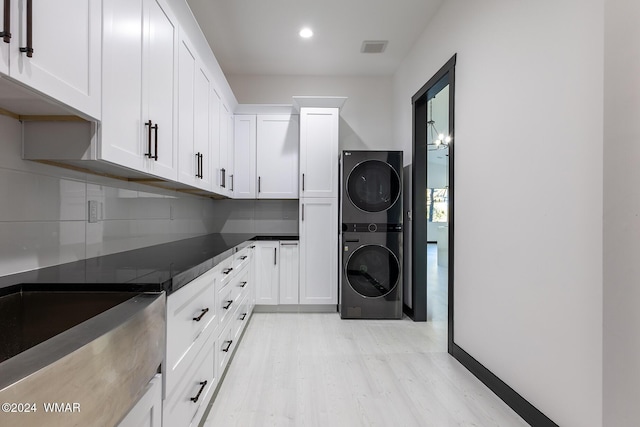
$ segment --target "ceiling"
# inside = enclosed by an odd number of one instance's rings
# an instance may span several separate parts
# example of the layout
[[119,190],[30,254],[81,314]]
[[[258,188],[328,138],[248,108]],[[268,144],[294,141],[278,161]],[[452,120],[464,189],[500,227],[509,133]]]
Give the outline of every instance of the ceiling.
[[[187,0],[225,74],[308,75],[338,75],[369,76],[393,74],[429,21],[443,0],[238,0]],[[364,40],[389,40],[385,53],[377,54],[360,52]],[[315,35],[309,39],[303,39],[297,34],[304,25],[313,29]]]

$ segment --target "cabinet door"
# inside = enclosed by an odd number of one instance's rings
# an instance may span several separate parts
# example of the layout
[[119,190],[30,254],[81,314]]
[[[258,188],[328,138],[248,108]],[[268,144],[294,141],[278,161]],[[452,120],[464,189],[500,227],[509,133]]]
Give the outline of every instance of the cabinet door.
[[103,71],[102,75],[103,95],[103,105],[99,153],[100,158],[142,172],[145,164],[146,141],[143,137],[147,131],[142,120],[142,83],[143,53],[142,32],[143,0],[104,0],[103,10]]
[[279,271],[279,242],[269,242],[256,242],[256,249],[256,304],[265,305],[278,305]]
[[228,121],[229,109],[223,102],[220,108],[219,118],[220,128],[219,137],[219,157],[220,169],[219,186],[221,195],[229,196],[230,183],[229,174],[231,169],[228,164],[228,135],[229,131],[228,127],[229,123]]
[[337,198],[306,198],[300,200],[300,304],[337,304],[338,246]]
[[195,56],[190,47],[188,41],[182,39],[179,44],[179,56],[178,61],[179,65],[178,78],[178,145],[179,149],[178,154],[179,161],[178,174],[178,180],[184,184],[194,185],[197,178],[199,178],[199,159],[196,155],[194,143],[194,130],[195,104],[194,106],[196,62]]
[[280,277],[279,304],[283,305],[288,304],[299,304],[299,251],[298,242],[285,241],[280,243]]
[[210,124],[210,158],[209,165],[212,177],[212,191],[219,194],[223,194],[223,189],[221,186],[221,171],[222,163],[220,160],[220,141],[221,131],[220,112],[222,103],[217,91],[212,87],[210,93],[211,97]]
[[335,108],[302,108],[300,114],[300,197],[338,197],[338,167],[339,151],[338,138],[339,110]]
[[19,49],[27,47],[27,0],[12,0],[12,36],[10,46],[10,65],[9,76],[96,119],[100,119],[100,105],[101,32],[102,2],[93,0],[31,0],[32,9],[32,57]]
[[234,143],[234,118],[233,114],[229,111],[226,116],[227,124],[227,161],[229,181],[229,191],[228,195],[232,197],[234,196],[235,186],[235,169],[234,160],[235,156]]
[[201,161],[200,168],[200,178],[195,181],[197,186],[206,190],[211,190],[213,179],[210,166],[211,160],[211,151],[210,146],[211,140],[210,136],[211,128],[211,81],[206,70],[201,65],[196,68],[194,102],[195,106],[194,125],[194,145],[196,154],[200,154]]
[[175,109],[177,102],[175,78],[177,71],[177,62],[176,55],[177,37],[176,20],[170,13],[169,8],[155,0],[146,0],[147,7],[143,23],[144,44],[143,49],[144,60],[143,67],[143,109],[142,116],[145,123],[150,119],[155,127],[152,133],[152,153],[155,158],[147,160],[148,172],[163,178],[173,180],[177,180],[177,151],[176,119]]
[[[9,71],[9,52],[10,54],[9,45],[9,41],[12,39],[2,37],[0,40],[0,74],[8,75]],[[4,11],[4,7],[0,7],[0,32],[4,33],[7,32],[7,28],[5,28]],[[14,0],[12,0],[2,0],[6,2]]]
[[234,149],[235,153],[234,158],[234,198],[241,199],[255,199],[256,183],[256,115],[238,115],[234,117]]
[[259,115],[257,119],[257,164],[258,186],[258,198],[275,199],[298,199],[298,132],[298,117],[294,115]]
[[118,427],[161,427],[162,423],[161,415],[162,413],[162,378],[161,374],[157,374],[149,383],[143,395],[125,417],[118,425]]

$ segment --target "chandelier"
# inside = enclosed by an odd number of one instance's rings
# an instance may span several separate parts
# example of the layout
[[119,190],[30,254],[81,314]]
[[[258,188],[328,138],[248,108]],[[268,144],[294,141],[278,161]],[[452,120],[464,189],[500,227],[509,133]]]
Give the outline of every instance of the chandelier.
[[427,148],[429,151],[433,151],[441,149],[447,149],[452,139],[450,135],[446,135],[438,131],[435,125],[435,121],[433,119],[433,97],[429,102],[429,111],[427,125],[427,132],[430,139],[432,141],[427,143]]

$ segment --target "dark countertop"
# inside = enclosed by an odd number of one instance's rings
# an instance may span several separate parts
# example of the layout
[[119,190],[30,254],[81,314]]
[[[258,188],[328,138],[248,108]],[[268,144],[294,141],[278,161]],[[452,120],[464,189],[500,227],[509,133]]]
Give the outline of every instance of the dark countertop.
[[157,292],[164,290],[169,294],[210,269],[232,254],[236,247],[252,240],[298,240],[298,234],[273,235],[255,234],[230,234],[222,233],[202,236],[113,254],[0,277],[0,296],[22,290],[53,290],[116,291]]

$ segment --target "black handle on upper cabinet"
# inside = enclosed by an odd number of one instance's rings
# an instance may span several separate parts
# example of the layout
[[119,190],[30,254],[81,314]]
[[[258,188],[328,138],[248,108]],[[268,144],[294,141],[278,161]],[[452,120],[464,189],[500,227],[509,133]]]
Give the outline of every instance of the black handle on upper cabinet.
[[148,152],[144,155],[150,158],[152,158],[151,148],[152,144],[152,128],[153,128],[151,119],[150,121],[149,119],[145,124],[145,126],[148,126]]
[[223,168],[221,168],[221,185],[219,185],[223,188],[226,188],[226,170]]
[[11,16],[10,10],[11,0],[4,0],[4,18],[3,27],[4,27],[2,32],[0,32],[0,37],[2,37],[5,43],[10,43],[11,35],[10,27],[11,21]]
[[222,349],[223,352],[228,352],[232,344],[233,340],[228,340],[230,341],[225,341],[226,344],[227,342],[227,347]]
[[261,178],[259,175],[258,180],[258,193],[262,192],[261,191]]
[[204,156],[201,152],[200,157],[200,178],[203,179],[203,169],[204,171],[203,162],[203,156]]
[[158,132],[159,134],[158,128],[158,124],[156,123],[153,127],[153,128],[155,131],[155,155],[152,157],[150,155],[150,158],[152,158],[156,161],[158,160]]
[[197,322],[199,322],[203,317],[209,310],[209,308],[206,308],[201,310],[202,311],[200,315],[198,317],[194,317],[193,320]]
[[302,204],[301,209],[302,211],[301,216],[301,220],[304,221],[304,204]]
[[244,282],[241,282],[238,286],[242,288],[244,288],[246,286],[247,282],[246,281],[242,281]]
[[197,178],[201,178],[200,169],[200,153],[197,153],[195,154],[196,158],[196,172],[195,177]]
[[277,248],[274,248],[274,265],[277,265]]
[[240,320],[245,320],[245,319],[247,315],[247,313],[242,313]]
[[303,172],[302,177],[302,191],[306,190],[305,189],[305,175]]
[[195,403],[198,401],[201,394],[208,383],[208,381],[206,380],[204,381],[199,383],[201,387],[200,388],[196,396],[195,397],[191,397],[190,400]]
[[228,275],[232,270],[233,272],[233,268],[228,268],[224,270],[223,269],[223,274]]
[[225,302],[227,303],[224,307],[223,305],[223,309],[230,309],[228,308],[232,305],[233,301],[234,300],[229,300]]
[[232,174],[230,174],[230,183],[231,181],[230,191],[234,191],[234,175]]
[[27,57],[32,57],[34,51],[33,47],[32,32],[32,0],[26,0],[26,28],[27,32],[26,39],[26,47],[20,47],[19,51],[27,54]]

